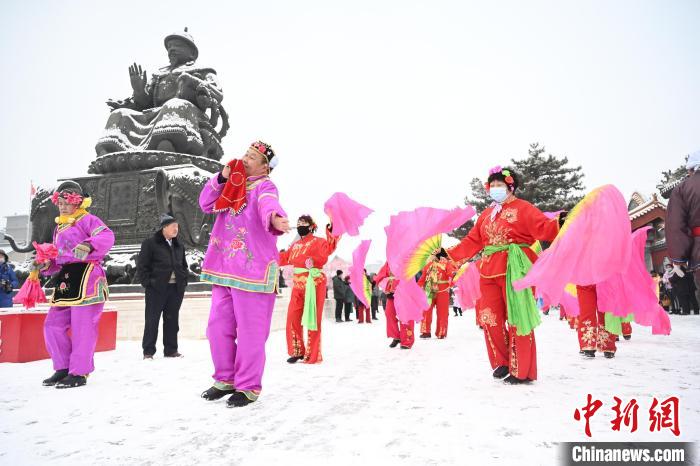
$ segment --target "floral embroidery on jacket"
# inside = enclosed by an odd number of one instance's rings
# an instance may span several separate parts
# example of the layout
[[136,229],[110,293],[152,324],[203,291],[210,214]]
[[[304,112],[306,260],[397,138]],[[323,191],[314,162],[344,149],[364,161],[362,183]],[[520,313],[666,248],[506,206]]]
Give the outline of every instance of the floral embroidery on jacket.
[[518,219],[518,210],[515,208],[510,207],[512,208],[507,208],[502,211],[501,213],[501,217],[509,223],[515,223]]
[[214,247],[225,257],[230,259],[234,257],[239,251],[243,251],[246,255],[247,261],[250,262],[254,257],[251,251],[247,248],[246,241],[247,229],[244,227],[236,227],[232,224],[226,223],[226,229],[230,230],[236,229],[234,238],[227,243],[224,239],[213,235],[210,239],[210,246]]
[[487,244],[500,246],[501,245],[505,245],[510,243],[509,234],[511,229],[500,226],[497,222],[492,222],[485,226],[485,233],[488,239],[488,243]]

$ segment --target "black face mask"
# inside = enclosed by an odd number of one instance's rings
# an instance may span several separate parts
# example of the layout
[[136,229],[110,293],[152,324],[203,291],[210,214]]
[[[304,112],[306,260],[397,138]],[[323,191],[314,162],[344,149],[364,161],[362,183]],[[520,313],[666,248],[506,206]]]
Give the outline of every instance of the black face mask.
[[309,234],[310,232],[310,226],[297,226],[297,232],[301,238]]

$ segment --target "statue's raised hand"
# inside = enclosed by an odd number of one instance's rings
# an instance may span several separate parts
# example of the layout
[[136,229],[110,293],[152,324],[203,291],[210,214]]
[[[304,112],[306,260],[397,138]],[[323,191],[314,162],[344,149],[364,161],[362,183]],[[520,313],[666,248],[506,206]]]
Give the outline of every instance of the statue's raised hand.
[[139,94],[144,93],[144,90],[147,83],[147,78],[146,71],[141,68],[141,66],[135,63],[129,67],[129,73],[131,85],[134,92]]

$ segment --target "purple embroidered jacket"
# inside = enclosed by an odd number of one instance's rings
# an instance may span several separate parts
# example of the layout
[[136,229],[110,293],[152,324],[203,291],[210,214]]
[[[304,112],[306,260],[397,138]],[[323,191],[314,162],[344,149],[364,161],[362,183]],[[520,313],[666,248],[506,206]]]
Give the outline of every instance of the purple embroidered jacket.
[[[115,240],[113,232],[97,217],[88,213],[80,217],[72,224],[57,225],[54,231],[53,242],[58,250],[58,257],[52,260],[50,266],[41,273],[45,275],[52,275],[59,272],[64,264],[80,262],[89,263],[91,268],[89,277],[81,301],[69,305],[74,306],[85,306],[105,302],[108,296],[107,283],[104,271],[101,266],[101,262],[113,245]],[[91,245],[92,251],[82,261],[74,256],[73,249],[80,243],[85,243]],[[69,304],[51,303],[57,306],[66,306]],[[60,276],[59,283],[55,286],[60,286]]]
[[[277,236],[283,234],[270,225],[273,214],[286,217],[286,213],[279,204],[277,188],[268,176],[248,177],[247,184],[247,205],[239,215],[235,216],[229,210],[218,213],[211,233],[208,248],[202,266],[201,279],[217,285],[226,286],[252,292],[273,293],[276,288],[279,267],[278,263]],[[201,193],[199,200],[202,210],[207,213],[212,213],[215,204],[225,184],[219,183],[217,174],[206,183]]]

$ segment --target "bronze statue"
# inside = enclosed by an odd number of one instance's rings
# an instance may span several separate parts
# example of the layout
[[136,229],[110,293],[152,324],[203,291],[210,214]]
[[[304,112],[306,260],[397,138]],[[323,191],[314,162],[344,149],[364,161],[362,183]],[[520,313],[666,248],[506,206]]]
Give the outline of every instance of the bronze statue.
[[[223,154],[220,143],[228,128],[228,118],[221,104],[223,93],[217,81],[216,71],[212,68],[200,67],[194,64],[198,56],[198,49],[186,27],[184,32],[169,35],[163,40],[171,64],[153,73],[149,83],[145,69],[135,63],[129,67],[129,74],[134,96],[120,101],[108,100],[107,103],[112,109],[103,134],[95,145],[98,156],[116,152],[127,152],[160,151],[201,156],[216,160],[220,159]],[[221,130],[215,130],[221,118]]]

